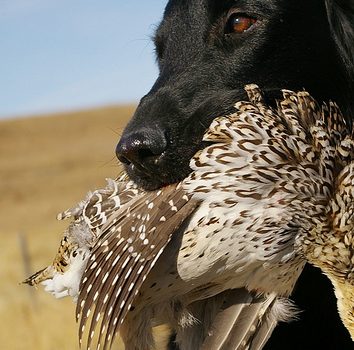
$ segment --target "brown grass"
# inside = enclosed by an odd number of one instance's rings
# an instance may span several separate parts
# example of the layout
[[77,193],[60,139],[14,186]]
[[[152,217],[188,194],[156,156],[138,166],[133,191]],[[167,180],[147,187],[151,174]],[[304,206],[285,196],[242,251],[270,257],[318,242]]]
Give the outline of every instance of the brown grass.
[[28,244],[32,272],[49,264],[55,254],[65,223],[57,222],[55,218],[57,213],[75,204],[82,199],[88,190],[104,186],[106,177],[115,177],[119,171],[114,152],[115,146],[123,127],[133,112],[133,105],[124,107],[110,107],[94,110],[43,117],[4,121],[0,121],[0,218],[0,235],[1,241],[0,264],[0,336],[2,349],[17,350],[69,350],[78,349],[77,328],[74,318],[75,304],[69,299],[56,300],[41,289],[37,291],[18,283],[26,277],[25,268],[19,242],[19,236],[24,237]]

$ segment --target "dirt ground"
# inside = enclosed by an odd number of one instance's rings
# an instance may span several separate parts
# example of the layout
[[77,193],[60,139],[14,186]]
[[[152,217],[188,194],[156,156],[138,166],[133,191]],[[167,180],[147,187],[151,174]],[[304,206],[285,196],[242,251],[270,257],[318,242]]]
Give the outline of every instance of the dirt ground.
[[[86,111],[21,119],[0,121],[0,235],[1,239],[0,264],[0,330],[1,348],[8,350],[69,350],[78,349],[77,328],[74,318],[75,304],[69,299],[56,300],[41,289],[36,290],[20,283],[25,277],[49,264],[54,256],[63,230],[68,223],[55,221],[57,213],[72,206],[82,199],[89,190],[105,186],[105,178],[116,176],[120,170],[114,154],[115,146],[124,126],[134,110],[134,105],[121,107],[110,107]],[[117,349],[123,347],[118,343]]]

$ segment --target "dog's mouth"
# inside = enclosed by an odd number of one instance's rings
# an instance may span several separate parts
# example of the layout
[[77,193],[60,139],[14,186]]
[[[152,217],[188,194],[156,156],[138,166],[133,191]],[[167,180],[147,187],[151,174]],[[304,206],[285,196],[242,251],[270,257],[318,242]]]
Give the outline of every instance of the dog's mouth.
[[161,154],[157,156],[152,155],[144,158],[140,162],[136,161],[132,162],[128,161],[123,161],[124,168],[130,179],[134,181],[139,186],[147,190],[154,190],[183,180],[190,174],[192,170],[189,165],[192,158],[198,150],[203,148],[210,144],[209,142],[202,141],[202,136],[188,142],[185,140],[186,144],[180,144],[176,147],[170,148],[165,151]]
[[173,162],[167,161],[170,157],[164,153],[157,157],[153,156],[145,158],[143,163],[129,163],[125,162],[124,167],[130,179],[146,190],[153,190],[183,180],[192,171],[189,167],[189,163],[186,165],[179,161]]
[[130,179],[134,181],[137,185],[145,189],[145,190],[152,191],[170,184],[178,182],[184,179],[191,171],[191,169],[187,169],[183,171],[178,172],[178,176],[171,177],[171,174],[163,173],[159,167],[159,171],[158,169],[159,174],[153,174],[144,170],[143,171],[136,166],[132,164],[133,165],[125,166],[125,169]]

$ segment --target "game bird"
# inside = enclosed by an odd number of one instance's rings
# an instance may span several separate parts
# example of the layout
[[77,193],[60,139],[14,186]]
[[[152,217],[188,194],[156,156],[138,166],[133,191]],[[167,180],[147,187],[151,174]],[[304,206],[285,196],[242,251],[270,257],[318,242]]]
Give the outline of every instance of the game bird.
[[[152,349],[154,345],[152,327],[166,322],[177,330],[177,340],[182,350],[203,349],[261,349],[278,321],[291,319],[294,314],[292,304],[287,300],[306,261],[320,268],[332,281],[338,301],[338,309],[343,322],[354,340],[354,161],[354,139],[352,130],[335,103],[319,105],[307,92],[282,91],[284,97],[272,105],[267,105],[257,84],[245,86],[249,101],[236,102],[233,113],[215,118],[204,135],[206,147],[195,154],[190,164],[193,173],[179,183],[171,184],[154,191],[144,191],[124,175],[116,180],[108,180],[107,188],[92,192],[75,207],[59,215],[59,219],[74,218],[65,233],[54,262],[24,281],[32,286],[43,282],[46,290],[58,297],[69,295],[76,299],[80,343],[90,350],[95,343],[96,348],[110,349],[119,331],[128,350]],[[198,312],[210,312],[212,318],[213,306],[203,304],[204,299],[229,292],[237,297],[231,317],[240,318],[236,328],[214,335],[208,324],[198,325]],[[188,337],[188,328],[201,327],[198,336]]]

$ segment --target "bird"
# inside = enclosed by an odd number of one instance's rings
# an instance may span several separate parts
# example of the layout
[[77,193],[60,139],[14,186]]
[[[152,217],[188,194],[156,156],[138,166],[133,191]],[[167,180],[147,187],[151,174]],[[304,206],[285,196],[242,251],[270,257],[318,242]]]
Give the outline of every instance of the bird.
[[[255,83],[245,86],[248,100],[235,102],[233,112],[215,118],[203,136],[206,147],[197,152],[190,162],[191,174],[182,181],[153,191],[141,189],[124,175],[114,180],[109,180],[106,189],[91,192],[76,206],[59,215],[59,219],[73,218],[65,233],[53,264],[28,278],[25,283],[32,285],[43,283],[46,289],[57,297],[70,295],[77,301],[76,312],[81,347],[110,349],[119,331],[127,350],[154,349],[152,327],[165,322],[177,330],[177,339],[182,350],[203,349],[261,349],[278,321],[292,319],[296,313],[288,298],[307,260],[320,268],[333,283],[338,301],[338,308],[344,324],[353,337],[353,287],[354,280],[353,257],[353,131],[334,102],[320,105],[305,91],[282,90],[283,98],[271,105],[266,103],[261,89]],[[217,320],[216,312],[221,306],[227,311],[231,309],[236,326],[222,334],[213,335],[211,324]],[[235,305],[222,305],[232,291]],[[210,313],[208,323],[200,325],[197,318],[206,319],[205,310]],[[200,327],[200,332],[189,337],[187,331]],[[210,297],[215,297],[213,306],[204,302]]]

